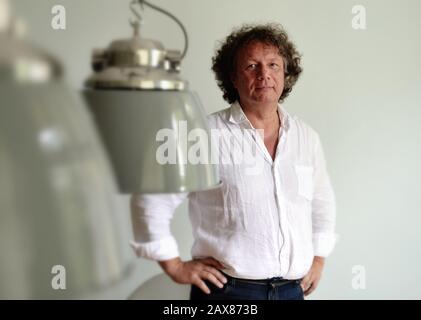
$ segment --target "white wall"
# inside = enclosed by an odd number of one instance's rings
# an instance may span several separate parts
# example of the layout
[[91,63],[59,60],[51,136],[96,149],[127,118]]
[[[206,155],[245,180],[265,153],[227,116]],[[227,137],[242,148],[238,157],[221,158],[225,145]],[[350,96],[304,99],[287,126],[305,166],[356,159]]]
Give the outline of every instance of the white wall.
[[[323,142],[328,164],[338,203],[337,230],[341,237],[335,251],[328,260],[322,282],[311,298],[318,299],[384,299],[421,298],[420,235],[417,227],[421,223],[419,201],[421,170],[421,133],[417,126],[421,119],[421,38],[418,33],[421,28],[421,2],[417,0],[316,1],[304,0],[228,0],[150,0],[174,13],[186,25],[190,38],[190,48],[183,64],[183,75],[200,95],[207,111],[212,112],[226,107],[209,68],[216,42],[226,36],[233,27],[245,22],[278,22],[283,24],[303,55],[304,73],[285,104],[290,113],[298,115],[319,132]],[[90,56],[92,47],[105,47],[112,39],[130,37],[128,0],[12,0],[16,13],[27,21],[30,38],[60,57],[67,69],[67,77],[72,87],[78,89],[90,72]],[[146,8],[144,15],[145,23],[142,33],[145,37],[161,40],[167,48],[182,48],[183,42],[181,31],[167,18]],[[140,283],[161,271],[154,262],[138,260],[135,274],[100,297],[126,298]],[[188,258],[192,238],[187,229],[187,207],[184,203],[178,210],[173,226],[183,257]],[[51,7],[56,4],[63,4],[67,11],[67,30],[55,32],[51,27]],[[367,30],[353,30],[351,8],[358,3],[367,8]],[[352,289],[352,268],[357,265],[365,266],[366,273],[366,290]],[[127,198],[120,197],[127,211],[120,213],[127,219],[128,241],[131,236]]]

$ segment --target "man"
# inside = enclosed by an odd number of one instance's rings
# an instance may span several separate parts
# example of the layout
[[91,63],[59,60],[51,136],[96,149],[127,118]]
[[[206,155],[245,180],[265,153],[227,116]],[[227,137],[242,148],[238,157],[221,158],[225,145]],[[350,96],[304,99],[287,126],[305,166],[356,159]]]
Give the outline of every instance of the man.
[[[231,159],[233,155],[243,152],[251,154],[251,149],[244,152],[244,143],[255,147],[252,155],[260,164],[257,171],[242,163],[219,162],[219,171],[223,185],[217,189],[186,194],[154,195],[132,195],[132,214],[135,237],[134,248],[138,255],[158,261],[165,272],[177,283],[192,284],[191,299],[301,299],[315,290],[320,280],[326,257],[332,252],[335,241],[335,198],[326,169],[322,147],[317,133],[298,118],[290,116],[280,104],[288,95],[301,73],[300,56],[284,31],[279,25],[244,26],[229,35],[219,49],[213,59],[213,69],[225,100],[232,105],[228,108],[208,116],[209,128],[223,132],[219,146],[220,158]],[[182,261],[178,256],[177,244],[170,231],[170,221],[175,209],[187,196],[189,200],[189,211],[195,241],[192,250],[193,261]],[[231,134],[239,130],[246,132],[236,141]]]

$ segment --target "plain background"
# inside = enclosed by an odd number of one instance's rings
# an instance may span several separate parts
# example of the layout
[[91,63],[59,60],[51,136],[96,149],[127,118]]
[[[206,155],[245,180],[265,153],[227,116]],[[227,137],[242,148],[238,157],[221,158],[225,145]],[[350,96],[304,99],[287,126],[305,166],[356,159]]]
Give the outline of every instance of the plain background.
[[[421,299],[420,225],[421,131],[418,127],[421,119],[421,52],[420,21],[421,2],[417,0],[318,1],[302,0],[211,0],[150,0],[155,4],[167,9],[184,23],[189,35],[190,45],[187,55],[182,64],[182,76],[189,81],[192,89],[198,92],[208,114],[227,107],[215,82],[210,68],[212,56],[217,45],[235,26],[251,22],[277,22],[283,25],[301,53],[304,72],[284,105],[291,114],[296,114],[320,133],[325,152],[329,171],[337,198],[337,232],[341,235],[334,252],[327,260],[322,282],[310,299]],[[23,18],[27,24],[28,38],[59,57],[67,70],[66,77],[71,87],[78,91],[90,73],[90,60],[92,48],[104,48],[114,39],[131,37],[128,19],[132,17],[127,0],[11,0],[16,15]],[[181,49],[183,45],[182,33],[170,19],[145,7],[142,33],[144,37],[159,40],[169,49]],[[135,270],[131,276],[97,297],[125,299],[141,284],[161,271],[157,263],[137,258]],[[182,258],[188,259],[192,242],[186,202],[177,210],[173,223],[173,232],[178,240]],[[354,30],[351,26],[353,5],[364,5],[367,13],[367,30]],[[59,4],[66,8],[66,30],[52,30],[52,7]],[[366,289],[357,290],[352,287],[355,266],[361,266],[365,269]],[[127,244],[132,237],[127,196],[115,196],[121,198],[121,217],[127,224]],[[127,255],[134,255],[129,249]]]

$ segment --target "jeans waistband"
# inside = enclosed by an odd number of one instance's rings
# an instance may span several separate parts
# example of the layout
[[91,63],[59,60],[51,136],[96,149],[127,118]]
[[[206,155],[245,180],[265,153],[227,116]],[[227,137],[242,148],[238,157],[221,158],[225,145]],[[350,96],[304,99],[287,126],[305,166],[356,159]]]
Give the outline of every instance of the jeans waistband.
[[271,278],[265,279],[245,279],[233,277],[228,275],[223,272],[222,272],[226,278],[236,283],[242,283],[258,285],[271,286],[273,287],[280,286],[290,283],[295,283],[299,284],[301,281],[301,279],[292,280],[290,279],[285,279],[278,277]]

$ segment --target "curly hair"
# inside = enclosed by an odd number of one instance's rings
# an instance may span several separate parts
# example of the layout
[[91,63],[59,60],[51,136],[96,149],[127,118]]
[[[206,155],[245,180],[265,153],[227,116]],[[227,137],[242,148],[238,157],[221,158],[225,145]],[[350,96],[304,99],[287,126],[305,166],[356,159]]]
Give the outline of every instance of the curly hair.
[[294,44],[290,41],[286,32],[281,25],[270,23],[262,25],[251,25],[247,24],[233,30],[231,34],[221,44],[215,55],[212,59],[212,69],[214,72],[217,83],[223,93],[223,98],[230,104],[240,99],[238,93],[231,80],[231,76],[235,71],[235,61],[238,51],[250,43],[255,41],[274,46],[279,49],[279,53],[282,57],[284,61],[284,74],[285,80],[284,89],[278,101],[281,102],[288,96],[302,71],[300,64],[301,56],[296,49]]

